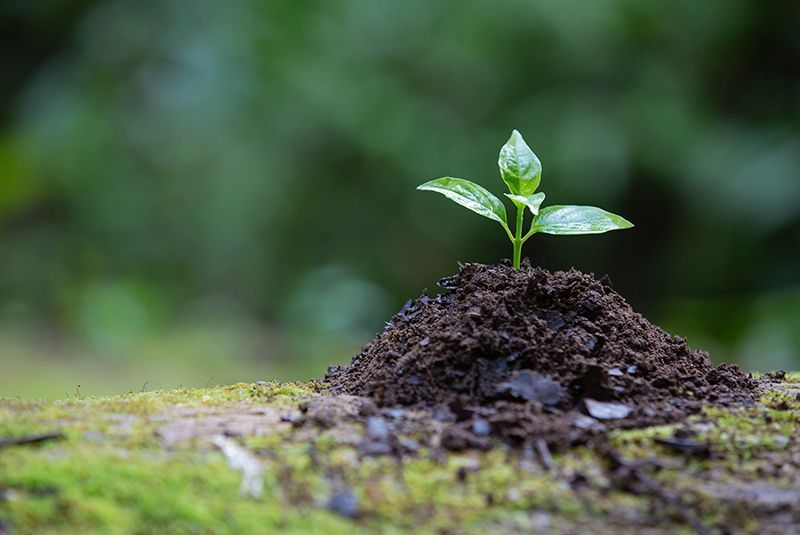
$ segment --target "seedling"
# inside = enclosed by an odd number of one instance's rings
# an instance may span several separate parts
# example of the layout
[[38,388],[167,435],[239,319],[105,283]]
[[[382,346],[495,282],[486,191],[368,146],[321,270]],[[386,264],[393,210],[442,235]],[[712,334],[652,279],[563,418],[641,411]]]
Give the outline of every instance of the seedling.
[[[498,222],[502,226],[513,245],[513,265],[516,270],[520,267],[522,245],[532,236],[537,233],[564,235],[598,234],[613,230],[630,228],[634,225],[622,217],[593,206],[555,205],[539,209],[546,196],[543,192],[535,193],[540,183],[542,168],[540,161],[517,130],[513,130],[509,139],[501,149],[498,161],[501,176],[510,193],[504,193],[516,207],[516,226],[513,235],[508,225],[506,208],[501,200],[483,187],[466,179],[445,177],[430,181],[418,186],[418,190],[435,191],[478,214]],[[523,235],[523,228],[526,208],[530,210],[533,217],[529,231]]]

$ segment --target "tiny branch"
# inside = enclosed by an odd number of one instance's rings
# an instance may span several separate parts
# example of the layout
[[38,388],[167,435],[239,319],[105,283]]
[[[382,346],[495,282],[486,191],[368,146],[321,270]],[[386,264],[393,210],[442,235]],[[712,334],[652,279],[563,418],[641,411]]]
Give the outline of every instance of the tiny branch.
[[262,496],[263,490],[263,467],[261,463],[255,456],[242,446],[224,435],[215,435],[212,440],[214,444],[221,450],[228,464],[231,468],[240,472],[242,476],[240,488],[240,494],[243,496],[258,499]]
[[61,432],[51,432],[42,434],[30,435],[19,437],[0,439],[0,448],[12,446],[35,444],[56,440],[60,440],[65,438]]

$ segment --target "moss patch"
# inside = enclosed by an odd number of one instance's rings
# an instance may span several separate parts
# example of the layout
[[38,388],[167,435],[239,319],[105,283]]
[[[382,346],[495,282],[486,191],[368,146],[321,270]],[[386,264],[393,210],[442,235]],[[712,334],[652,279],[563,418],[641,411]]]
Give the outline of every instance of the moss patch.
[[[359,424],[326,428],[288,424],[299,412],[298,406],[320,395],[320,383],[239,384],[211,389],[181,389],[58,401],[0,400],[0,439],[60,431],[65,438],[39,444],[0,448],[0,519],[12,533],[146,533],[156,527],[169,533],[370,532],[461,533],[554,531],[606,532],[610,529],[646,529],[675,532],[726,527],[753,533],[799,521],[800,441],[794,436],[800,422],[800,374],[789,374],[781,382],[771,382],[758,406],[730,411],[710,408],[682,424],[613,432],[608,452],[590,448],[573,449],[545,463],[536,451],[512,450],[499,445],[489,451],[454,454],[425,448],[410,456],[361,456],[356,445],[364,431]],[[264,496],[258,500],[239,495],[240,474],[231,468],[207,435],[240,424],[245,426],[236,440],[263,464]],[[654,441],[677,437],[708,446],[709,455],[692,455]],[[326,507],[333,496],[342,492],[351,494],[358,511],[334,511]],[[192,430],[185,440],[166,440],[164,429],[179,420]],[[622,463],[610,460],[609,451]]]

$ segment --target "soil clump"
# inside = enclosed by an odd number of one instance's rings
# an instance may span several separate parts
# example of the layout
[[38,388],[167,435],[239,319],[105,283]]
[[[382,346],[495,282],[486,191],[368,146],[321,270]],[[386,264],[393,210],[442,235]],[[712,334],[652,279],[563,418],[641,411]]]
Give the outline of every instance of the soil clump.
[[406,303],[379,334],[347,365],[330,368],[326,377],[332,392],[371,398],[380,407],[410,407],[431,409],[431,418],[448,423],[441,437],[441,445],[450,449],[488,447],[493,436],[513,444],[546,444],[556,449],[586,442],[610,429],[638,427],[679,421],[709,404],[728,406],[754,403],[759,383],[732,364],[713,365],[707,353],[690,347],[684,339],[667,333],[636,312],[615,290],[607,276],[598,279],[578,271],[554,272],[531,267],[527,260],[518,271],[505,262],[498,265],[465,264],[457,274],[437,282],[447,292],[431,297],[427,293]]

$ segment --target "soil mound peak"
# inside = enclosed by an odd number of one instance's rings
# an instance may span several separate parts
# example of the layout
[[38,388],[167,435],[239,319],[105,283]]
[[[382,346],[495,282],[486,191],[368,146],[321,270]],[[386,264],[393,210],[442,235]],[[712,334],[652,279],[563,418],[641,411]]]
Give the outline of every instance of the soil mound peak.
[[371,397],[381,406],[445,407],[467,437],[493,434],[512,441],[527,441],[533,436],[579,443],[587,434],[612,427],[630,427],[675,421],[697,411],[705,403],[728,405],[753,402],[756,382],[732,365],[714,366],[706,352],[690,348],[685,339],[668,334],[634,311],[613,288],[607,276],[598,280],[579,271],[553,272],[533,267],[526,261],[518,271],[505,263],[498,265],[466,264],[456,274],[437,283],[448,292],[431,297],[425,294],[406,303],[381,332],[346,366],[330,368],[327,377],[334,391]]

